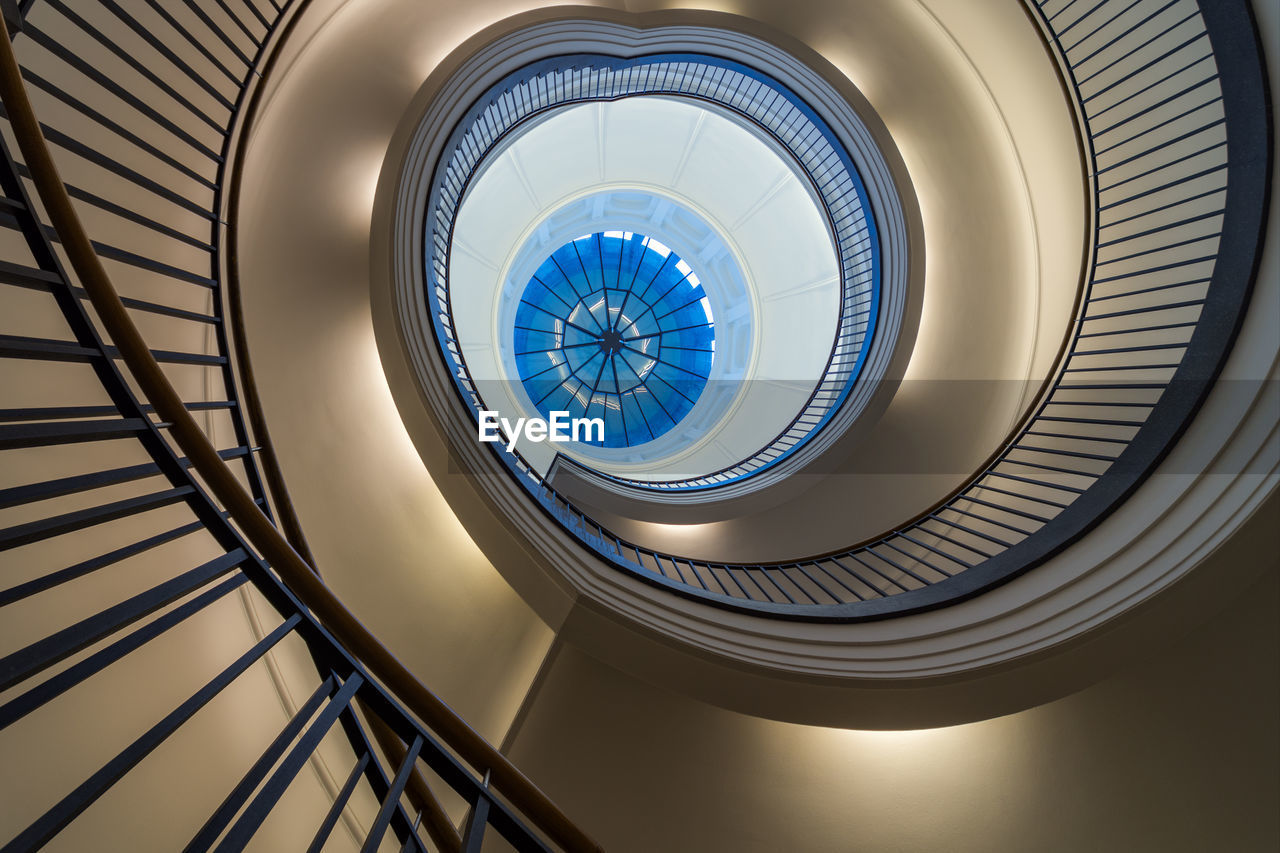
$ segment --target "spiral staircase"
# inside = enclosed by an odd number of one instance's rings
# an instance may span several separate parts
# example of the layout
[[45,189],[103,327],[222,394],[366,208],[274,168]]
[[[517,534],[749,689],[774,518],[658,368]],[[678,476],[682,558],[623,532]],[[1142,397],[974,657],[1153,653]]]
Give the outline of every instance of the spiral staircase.
[[[430,850],[1079,849],[1266,849],[1280,834],[1275,818],[1275,489],[1280,471],[1276,243],[1269,218],[1274,145],[1267,66],[1278,10],[1242,0],[1056,0],[976,6],[912,3],[709,9],[329,2],[325,0],[5,0],[0,181],[3,234],[0,580],[0,838],[6,850]],[[476,114],[515,126],[531,117],[502,101],[518,65],[563,54],[649,56],[666,49],[755,62],[794,88],[863,116],[903,202],[897,231],[882,227],[884,257],[900,263],[901,293],[879,322],[907,329],[879,355],[883,381],[801,416],[743,464],[661,489],[564,461],[553,469],[475,442],[475,383],[459,353],[443,270],[423,248],[436,164]],[[845,465],[921,386],[909,362],[938,340],[936,307],[964,258],[964,235],[998,233],[1006,197],[1040,255],[1028,316],[1043,329],[999,403],[969,391],[943,427],[962,434],[967,411],[999,410],[960,454],[967,467],[873,502]],[[840,26],[875,40],[900,24],[945,66],[970,68],[969,88],[1005,119],[1026,186],[996,188],[1005,175],[941,175],[894,100],[871,59],[843,55]],[[1053,88],[1045,110],[1065,129],[1040,151],[1007,70],[1022,61]],[[968,201],[976,224],[938,226],[948,187],[970,179],[994,189]],[[1016,743],[1056,743],[1019,772]],[[736,483],[760,470],[771,476],[768,500]],[[837,390],[854,381],[836,349],[827,368]],[[1145,707],[1176,695],[1180,677],[1193,695],[1182,708]],[[1144,767],[1108,772],[1109,754]],[[1036,165],[1073,163],[1041,182]],[[990,324],[1007,309],[981,303]]]

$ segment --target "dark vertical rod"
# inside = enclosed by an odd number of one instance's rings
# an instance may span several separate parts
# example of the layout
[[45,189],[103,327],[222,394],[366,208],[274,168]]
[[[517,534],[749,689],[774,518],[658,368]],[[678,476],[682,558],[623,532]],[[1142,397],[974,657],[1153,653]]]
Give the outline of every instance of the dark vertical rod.
[[307,849],[307,853],[320,853],[365,770],[370,761],[370,754],[366,751],[361,754],[335,798],[330,808]]
[[486,773],[483,784],[469,815],[462,843],[462,853],[480,853],[483,842],[483,837],[487,823],[490,803],[487,793],[489,785],[489,774]]
[[424,742],[423,736],[418,734],[407,749],[380,807],[376,818],[362,847],[362,853],[375,853],[379,847],[386,830],[399,803],[399,798],[404,791]]
[[33,850],[43,846],[125,774],[140,762],[198,711],[268,651],[301,621],[301,616],[294,615],[223,671],[203,688],[140,737],[5,846],[0,853],[16,853]]
[[249,769],[184,849],[184,853],[206,850],[224,829],[280,757],[335,686],[335,679],[331,676],[320,684],[309,698],[297,711]]
[[312,723],[224,837],[216,849],[220,853],[231,853],[242,850],[270,812],[342,712],[346,709],[363,680],[359,674],[352,674]]

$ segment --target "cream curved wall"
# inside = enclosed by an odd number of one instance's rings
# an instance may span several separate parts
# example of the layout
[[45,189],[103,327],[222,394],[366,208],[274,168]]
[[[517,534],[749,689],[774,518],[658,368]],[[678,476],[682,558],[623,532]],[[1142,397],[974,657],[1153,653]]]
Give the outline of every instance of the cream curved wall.
[[804,726],[748,716],[654,687],[567,645],[558,655],[509,754],[613,853],[720,853],[867,851],[903,853],[1075,853],[1084,849],[1112,853],[1199,853],[1210,850],[1264,853],[1280,843],[1276,765],[1280,763],[1277,610],[1280,589],[1274,573],[1248,589],[1209,625],[1162,647],[1090,689],[1018,714],[948,728],[879,732]]
[[[1265,680],[1272,658],[1236,659],[1234,667],[1215,666],[1216,655],[1273,639],[1274,587],[1263,587],[1233,614],[1143,667],[1040,709],[959,729],[899,737],[773,723],[728,712],[616,672],[567,645],[534,677],[573,601],[565,590],[532,609],[519,599],[465,532],[470,518],[455,515],[400,424],[376,351],[368,294],[368,222],[385,146],[420,83],[455,44],[529,4],[367,1],[335,8],[317,2],[288,71],[276,80],[250,154],[241,227],[250,342],[284,469],[325,575],[344,599],[433,687],[492,738],[511,733],[513,756],[614,850],[775,849],[779,837],[802,849],[823,850],[865,837],[868,849],[1020,849],[1039,830],[1042,849],[1137,849],[1152,839],[1164,850],[1194,849],[1227,825],[1243,850],[1273,840],[1278,831],[1248,806],[1275,793],[1267,762],[1274,753],[1275,682]],[[963,295],[926,304],[907,389],[884,418],[900,433],[928,405],[986,382],[992,405],[946,436],[922,431],[912,439],[921,452],[940,441],[1007,430],[1033,391],[1021,380],[1046,371],[1078,279],[1082,222],[1079,177],[1047,166],[1074,157],[1074,137],[1039,119],[1042,104],[1016,70],[1043,61],[1017,3],[894,2],[832,3],[713,3],[716,10],[752,17],[813,46],[856,82],[890,127],[919,193],[931,258],[930,276],[980,277],[992,271],[1032,285],[996,306]],[[865,474],[863,494],[909,479],[916,503],[945,491],[968,470],[937,470]],[[1012,333],[980,336],[972,362],[933,360],[960,320],[980,318]],[[1267,732],[1256,756],[1234,731],[1220,752],[1201,747],[1183,762],[1173,754],[1182,738],[1232,728]],[[950,151],[935,122],[945,119],[972,128],[985,143],[972,152]],[[947,103],[913,102],[939,78],[963,79],[966,98]],[[701,811],[675,785],[654,789],[673,776],[697,780],[716,794]],[[373,62],[346,64],[332,58],[365,43],[394,44]],[[977,215],[993,241],[958,240],[953,223]],[[874,500],[852,506],[870,530],[894,522]],[[877,27],[919,35],[916,52],[899,56]],[[829,533],[795,519],[795,541],[820,551]],[[1141,798],[1127,815],[1115,799],[1146,783],[1170,796]],[[973,209],[973,194],[994,184],[1008,204]],[[684,542],[732,556],[732,537]],[[1205,784],[1169,782],[1198,775],[1232,781],[1217,793]],[[1040,781],[1063,766],[1069,798]],[[429,461],[436,477],[459,477],[440,454]],[[1135,741],[1150,707],[1171,709]],[[947,181],[974,191],[930,194],[925,187]],[[918,799],[946,802],[917,821]],[[1191,817],[1197,805],[1215,817],[1212,827]],[[1053,810],[1062,803],[1081,819],[1072,823]],[[677,5],[625,3],[627,12]],[[658,811],[673,815],[668,824],[643,817]],[[948,761],[941,772],[927,758],[939,754]],[[300,143],[298,128],[317,129]]]
[[[1078,172],[1060,165],[1075,158],[1076,145],[1054,74],[1018,3],[971,5],[962,16],[953,5],[913,2],[864,4],[853,14],[819,2],[783,11],[769,3],[734,8],[820,50],[866,92],[901,150],[924,215],[928,278],[919,339],[902,389],[843,470],[819,480],[793,504],[689,530],[676,525],[653,525],[648,538],[695,556],[759,559],[834,548],[901,521],[900,512],[955,485],[988,451],[1019,414],[1053,353],[1078,279],[1082,213]],[[390,524],[376,542],[379,583],[353,586],[356,599],[382,604],[411,589],[424,601],[427,577],[445,576],[446,587],[474,582],[493,590],[495,613],[510,604],[479,551],[462,544],[439,562],[416,559],[426,537],[463,543],[463,533],[407,441],[377,372],[362,255],[368,252],[369,191],[385,164],[378,157],[417,86],[451,44],[516,10],[512,4],[418,6],[402,10],[383,0],[315,16],[316,31],[276,86],[250,153],[242,259],[251,318],[249,331],[271,420],[307,524],[338,566],[357,564],[365,557],[339,535],[338,512],[356,511],[360,526],[371,530],[385,511]],[[551,581],[538,608],[554,627],[567,610],[572,596]],[[320,496],[328,493],[396,496],[384,507],[371,502],[337,510]],[[455,479],[442,446],[418,442],[438,478]],[[468,630],[450,619],[457,609],[440,603],[447,632]],[[358,57],[375,44],[382,61],[367,68]],[[365,448],[359,463],[340,456],[342,445]],[[475,575],[441,567],[460,557]],[[1004,290],[983,291],[980,283],[999,279]],[[412,619],[394,625],[413,637]]]
[[[423,680],[491,740],[503,737],[552,635],[493,569],[444,500],[401,425],[380,367],[369,314],[367,227],[373,188],[383,149],[422,63],[422,36],[430,17],[421,17],[422,29],[395,23],[401,14],[374,4],[344,6],[305,46],[264,101],[263,116],[246,151],[243,206],[240,212],[241,267],[249,343],[268,420],[289,487],[321,573],[346,603]],[[410,42],[397,51],[379,51],[388,61],[354,66],[333,62],[329,50],[360,43],[362,28],[396,28]],[[313,128],[317,135],[298,136],[298,128]]]
[[[823,51],[867,94],[901,148],[925,218],[926,296],[918,344],[900,391],[835,477],[807,477],[800,499],[701,527],[693,538],[667,525],[634,523],[600,510],[600,520],[629,538],[697,557],[764,560],[837,548],[890,527],[946,494],[984,459],[1026,406],[1059,340],[1078,279],[1083,220],[1080,177],[1060,164],[1076,162],[1075,142],[1054,74],[1023,14],[984,5],[974,17],[996,20],[995,38],[958,48],[958,39],[922,4],[865,4],[853,15],[816,2],[801,15],[766,4],[737,10]],[[321,25],[276,84],[250,156],[271,164],[250,173],[245,203],[243,264],[253,324],[259,329],[296,328],[319,346],[309,393],[317,400],[342,391],[346,379],[369,375],[354,315],[363,311],[357,264],[381,151],[417,85],[443,53],[467,36],[518,10],[515,4],[421,5],[401,9],[388,1],[343,7]],[[294,335],[257,332],[249,329],[274,430],[301,431],[309,421],[291,363],[308,359],[303,351],[281,352]],[[403,442],[392,416],[364,417],[361,406],[328,402],[324,414],[336,428],[347,410],[361,435],[388,446]],[[997,109],[986,77],[1006,79],[1010,68],[1030,63],[1035,75],[1022,74],[1023,101],[1008,116]],[[1015,45],[1006,61],[987,60],[981,69],[970,59],[992,43]],[[306,282],[306,318],[280,289],[289,280]],[[365,481],[383,484],[393,468],[405,480],[416,467],[407,461]],[[323,307],[319,296],[340,286],[350,302]],[[359,58],[372,49],[381,60],[367,67]],[[253,296],[256,281],[278,292]],[[334,357],[338,340],[350,345],[346,356]],[[841,506],[839,525],[824,507]],[[386,443],[375,438],[379,427],[390,430]],[[272,388],[287,386],[288,405]],[[323,22],[323,5],[310,16]],[[281,446],[297,447],[285,434]]]
[[[567,645],[558,653],[511,753],[549,789],[592,817],[618,850],[770,850],[779,837],[793,850],[1132,851],[1272,850],[1280,843],[1278,768],[1280,764],[1280,592],[1275,535],[1280,509],[1275,490],[1280,402],[1275,396],[1280,306],[1280,229],[1273,197],[1270,231],[1254,304],[1205,422],[1197,424],[1153,485],[1166,498],[1194,479],[1209,487],[1179,508],[1161,500],[1127,504],[1080,559],[1100,561],[1108,549],[1129,550],[1127,559],[1200,565],[1165,593],[1070,655],[1050,678],[1076,684],[1078,692],[1032,709],[962,726],[881,733],[798,726],[749,717],[651,686],[653,673],[623,674]],[[1256,6],[1273,71],[1280,56],[1280,3]],[[1255,457],[1218,455],[1226,435],[1252,430]],[[588,787],[581,781],[612,765],[632,769],[617,785]],[[1132,532],[1164,526],[1157,542],[1125,549]],[[637,820],[629,804],[638,801],[666,821]],[[985,688],[993,696],[1003,690],[997,672]],[[1019,690],[1032,673],[1013,674]],[[728,809],[703,807],[712,796]],[[686,779],[683,788],[656,781]]]

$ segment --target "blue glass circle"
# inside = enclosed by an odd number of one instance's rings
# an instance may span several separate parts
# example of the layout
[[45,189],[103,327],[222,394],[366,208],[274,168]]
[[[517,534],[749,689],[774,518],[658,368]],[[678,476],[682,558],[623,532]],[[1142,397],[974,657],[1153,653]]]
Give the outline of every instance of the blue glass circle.
[[583,442],[609,448],[633,446],[649,442],[671,430],[691,411],[710,377],[715,351],[714,323],[710,304],[693,269],[665,245],[634,232],[609,231],[582,236],[558,248],[537,269],[521,295],[514,322],[514,360],[525,391],[544,418],[563,410],[572,418],[599,418],[604,422],[603,441]]

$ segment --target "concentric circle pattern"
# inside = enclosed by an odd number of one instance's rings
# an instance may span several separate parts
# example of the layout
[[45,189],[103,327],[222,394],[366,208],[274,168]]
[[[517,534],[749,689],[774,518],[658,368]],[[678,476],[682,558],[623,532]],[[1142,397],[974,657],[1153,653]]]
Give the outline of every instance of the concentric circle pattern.
[[[570,410],[595,407],[609,422],[610,438],[592,445],[518,441],[500,458],[540,487],[558,460],[576,467],[601,487],[617,493],[681,492],[683,501],[756,490],[785,479],[785,470],[823,452],[837,436],[835,430],[816,440],[830,423],[848,424],[867,406],[889,361],[904,306],[906,266],[899,263],[907,246],[892,181],[866,128],[847,106],[818,113],[788,83],[828,105],[843,103],[813,74],[780,54],[768,65],[783,81],[738,60],[775,52],[752,39],[752,52],[731,58],[679,51],[627,57],[592,52],[539,58],[468,94],[471,105],[439,144],[421,231],[426,315],[459,394],[478,420],[485,410],[535,415],[542,393],[525,393],[525,373],[515,365],[511,311],[537,263],[559,244],[584,233],[636,232],[675,247],[700,273],[718,320],[716,365],[696,406],[673,395],[673,406],[691,409],[677,429],[680,413],[651,406],[659,423],[647,423],[623,384],[596,386],[594,376],[578,376],[558,394]],[[646,204],[563,228],[576,201],[623,191],[652,195],[693,215],[669,218]],[[718,237],[728,252],[709,252],[700,230]],[[742,297],[723,298],[725,288],[746,289]],[[544,239],[548,242],[524,258],[525,248]],[[537,369],[555,373],[551,355]],[[876,180],[864,185],[862,167]],[[800,337],[784,329],[805,327]],[[663,360],[672,361],[664,338]]]
[[573,418],[598,418],[604,422],[603,439],[587,443],[610,448],[644,444],[670,431],[692,410],[710,377],[715,351],[714,321],[710,302],[692,268],[661,242],[633,232],[613,231],[584,235],[558,248],[542,263],[526,285],[515,316],[514,347],[517,368],[524,389],[539,413],[566,412]]

